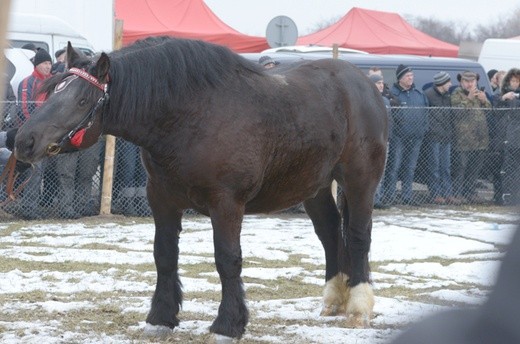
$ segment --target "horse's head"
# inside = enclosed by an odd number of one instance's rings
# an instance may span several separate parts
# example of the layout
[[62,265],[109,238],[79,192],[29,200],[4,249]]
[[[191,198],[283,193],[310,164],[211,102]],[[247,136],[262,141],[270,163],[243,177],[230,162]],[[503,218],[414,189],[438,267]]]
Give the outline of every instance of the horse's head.
[[104,105],[108,99],[107,86],[108,81],[109,59],[103,52],[95,63],[73,48],[69,42],[67,49],[67,64],[69,69],[64,73],[53,76],[43,84],[41,91],[47,93],[47,100],[33,113],[31,117],[19,130],[15,142],[15,156],[20,160],[32,163],[40,160],[46,156],[54,155],[61,152],[87,148],[97,142],[101,132],[101,116]]

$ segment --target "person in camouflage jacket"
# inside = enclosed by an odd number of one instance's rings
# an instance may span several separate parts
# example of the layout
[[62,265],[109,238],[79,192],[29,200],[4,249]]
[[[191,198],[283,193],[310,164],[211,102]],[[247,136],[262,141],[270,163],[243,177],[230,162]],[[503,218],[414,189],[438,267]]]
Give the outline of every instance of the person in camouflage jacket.
[[481,201],[476,194],[476,182],[482,168],[489,142],[489,135],[486,114],[486,109],[491,108],[491,104],[488,99],[484,91],[478,88],[478,74],[469,71],[465,71],[457,76],[460,86],[455,89],[451,96],[452,105],[454,109],[454,140],[453,179],[453,191],[456,196],[471,203],[477,203]]

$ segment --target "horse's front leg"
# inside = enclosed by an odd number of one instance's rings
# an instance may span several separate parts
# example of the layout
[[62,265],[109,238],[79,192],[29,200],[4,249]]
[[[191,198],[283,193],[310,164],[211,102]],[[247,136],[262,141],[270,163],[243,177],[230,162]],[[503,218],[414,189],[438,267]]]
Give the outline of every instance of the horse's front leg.
[[[177,316],[182,302],[182,296],[181,283],[178,276],[179,240],[179,235],[182,229],[181,225],[182,211],[178,210],[171,206],[155,192],[151,189],[149,183],[148,188],[148,199],[154,216],[155,228],[154,253],[154,258],[157,271],[157,280],[156,289],[152,299],[151,308],[146,320],[148,324],[163,326],[170,328],[176,327],[179,323]],[[158,329],[157,335],[162,336],[162,330]]]
[[248,321],[248,312],[245,304],[243,287],[241,278],[242,264],[242,256],[240,242],[240,234],[244,211],[244,206],[237,203],[230,198],[228,199],[219,199],[214,206],[209,209],[213,228],[214,237],[215,259],[217,270],[219,274],[222,286],[222,298],[217,317],[210,328],[211,332],[229,337],[240,338],[243,334]]

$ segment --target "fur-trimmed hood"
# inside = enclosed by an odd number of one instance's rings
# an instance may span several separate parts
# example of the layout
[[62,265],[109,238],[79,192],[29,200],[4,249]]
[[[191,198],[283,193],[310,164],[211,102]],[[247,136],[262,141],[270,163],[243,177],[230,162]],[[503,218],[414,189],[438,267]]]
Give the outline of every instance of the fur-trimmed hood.
[[514,76],[518,78],[520,81],[520,69],[518,68],[511,68],[506,74],[503,79],[502,81],[501,90],[502,94],[509,93],[507,92],[514,91],[518,91],[518,89],[514,90],[510,88],[509,83],[512,77]]

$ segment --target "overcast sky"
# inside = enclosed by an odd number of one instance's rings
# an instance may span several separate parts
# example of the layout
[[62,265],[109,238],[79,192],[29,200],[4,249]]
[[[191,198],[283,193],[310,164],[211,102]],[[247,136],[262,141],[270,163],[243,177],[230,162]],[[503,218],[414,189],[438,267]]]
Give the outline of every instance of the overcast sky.
[[485,0],[460,1],[446,0],[436,0],[432,1],[420,0],[400,0],[396,1],[384,0],[245,0],[241,1],[231,0],[203,0],[219,18],[239,32],[250,35],[264,36],[267,25],[272,18],[281,15],[289,16],[296,24],[300,35],[304,35],[321,23],[345,14],[353,7],[357,7],[388,12],[396,12],[403,16],[408,15],[430,17],[442,20],[459,21],[473,25],[495,23],[515,9],[520,8],[520,2],[516,0],[501,0],[497,1]]

